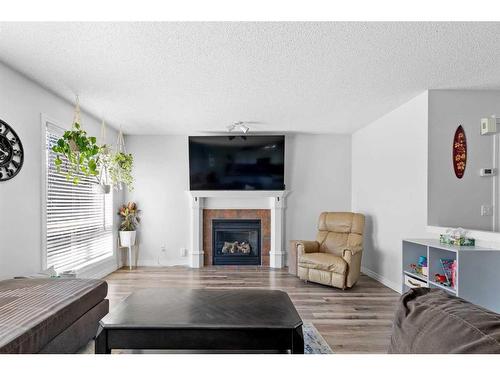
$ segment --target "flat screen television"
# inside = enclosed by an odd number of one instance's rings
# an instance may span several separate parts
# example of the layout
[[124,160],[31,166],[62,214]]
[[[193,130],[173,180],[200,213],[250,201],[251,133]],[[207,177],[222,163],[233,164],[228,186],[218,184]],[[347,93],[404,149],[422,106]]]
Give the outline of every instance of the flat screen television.
[[190,190],[285,190],[284,179],[285,139],[284,135],[254,135],[250,136],[244,135],[233,135],[229,136],[189,136],[189,158]]

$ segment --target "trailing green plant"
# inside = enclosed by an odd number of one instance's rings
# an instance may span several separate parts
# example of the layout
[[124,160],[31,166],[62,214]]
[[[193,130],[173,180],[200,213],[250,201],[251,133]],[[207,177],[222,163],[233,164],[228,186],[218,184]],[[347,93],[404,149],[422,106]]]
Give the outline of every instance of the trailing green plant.
[[138,216],[140,212],[137,208],[136,203],[132,202],[127,203],[129,204],[124,204],[119,208],[118,214],[122,220],[120,224],[120,231],[135,231],[137,226],[140,222],[140,217]]
[[88,137],[86,131],[82,129],[76,121],[73,126],[72,130],[65,131],[63,135],[51,149],[58,155],[54,161],[57,172],[62,174],[63,161],[66,161],[66,168],[65,172],[67,180],[72,180],[74,184],[78,184],[80,172],[87,176],[98,176],[97,164],[101,148],[96,143],[96,137]]
[[110,171],[112,164],[113,154],[111,149],[109,145],[104,144],[100,148],[99,154],[97,160],[97,169],[99,174],[97,178],[98,182],[101,186],[105,193],[109,192],[112,184],[110,177]]
[[118,152],[112,155],[111,165],[109,171],[111,179],[113,185],[117,186],[118,184],[122,183],[126,185],[129,191],[133,191],[133,178],[132,174],[133,162],[133,155],[121,152]]

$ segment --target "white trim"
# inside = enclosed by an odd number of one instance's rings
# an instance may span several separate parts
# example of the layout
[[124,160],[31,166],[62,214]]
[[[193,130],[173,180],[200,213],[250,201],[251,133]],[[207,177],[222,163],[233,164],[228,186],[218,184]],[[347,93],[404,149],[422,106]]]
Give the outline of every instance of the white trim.
[[287,193],[285,191],[283,196],[278,196],[269,198],[269,204],[271,208],[271,243],[269,257],[270,255],[270,268],[283,268],[285,264],[284,261],[284,254],[283,250],[284,244],[284,208],[286,207],[284,197]]
[[170,263],[168,260],[164,262],[160,263],[158,263],[158,259],[139,259],[138,262],[138,266],[141,267],[161,268],[166,267],[178,267],[191,268],[190,263],[189,265],[189,260],[186,256],[186,259],[182,264],[179,260],[172,260]]
[[41,265],[40,263],[41,270],[47,269],[46,227],[46,214],[47,185],[46,174],[47,176],[46,153],[46,127],[47,123],[53,124],[67,130],[67,127],[59,125],[63,123],[42,112],[40,115],[40,124],[41,128],[40,137],[40,151],[41,155],[40,159],[41,167],[41,234]]
[[497,172],[492,181],[492,202],[493,210],[492,223],[493,231],[498,232],[499,228],[498,221],[499,217],[498,196],[499,198],[498,169],[498,156],[499,150],[498,135],[494,133],[493,137],[493,155],[492,166]]
[[46,177],[47,173],[46,156],[46,128],[47,122],[56,125],[60,123],[44,113],[40,113],[41,136],[40,141],[40,151],[41,155],[40,159],[41,167],[41,233],[41,265],[40,263],[41,270],[45,270],[47,267],[47,260],[46,237],[46,214],[47,182]]
[[191,196],[191,225],[190,227],[191,239],[190,258],[189,263],[191,268],[202,268],[204,265],[203,236],[203,216],[204,198],[197,196]]
[[46,180],[47,169],[46,162],[46,154],[45,150],[46,146],[45,137],[45,130],[46,124],[49,120],[45,114],[41,113],[40,115],[41,127],[40,151],[41,182],[41,222],[40,220],[41,226],[40,230],[41,232],[41,259],[40,270],[44,270],[47,268],[46,227],[46,201],[47,197]]
[[269,191],[267,190],[228,190],[191,190],[187,192],[193,197],[210,198],[264,198],[262,197],[272,198],[276,197],[283,198],[290,192],[286,190]]
[[379,274],[363,266],[361,268],[361,272],[366,275],[375,280],[392,289],[400,294],[402,294],[402,288],[401,284],[398,284],[391,281]]

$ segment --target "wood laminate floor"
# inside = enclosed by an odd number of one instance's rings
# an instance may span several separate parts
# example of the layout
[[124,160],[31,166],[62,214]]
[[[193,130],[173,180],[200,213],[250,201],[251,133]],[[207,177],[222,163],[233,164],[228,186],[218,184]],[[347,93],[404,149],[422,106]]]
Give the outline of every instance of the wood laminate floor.
[[106,277],[109,287],[108,296],[111,310],[122,300],[135,290],[146,288],[163,288],[167,287],[225,289],[259,288],[264,289],[279,289],[287,292],[304,322],[312,322],[331,347],[335,353],[386,353],[389,342],[393,317],[399,297],[398,293],[363,274],[355,287],[345,291],[312,283],[306,283],[287,273],[287,269],[273,269],[265,267],[245,266],[220,266],[195,269],[180,267],[141,267],[131,270],[123,268],[116,271]]

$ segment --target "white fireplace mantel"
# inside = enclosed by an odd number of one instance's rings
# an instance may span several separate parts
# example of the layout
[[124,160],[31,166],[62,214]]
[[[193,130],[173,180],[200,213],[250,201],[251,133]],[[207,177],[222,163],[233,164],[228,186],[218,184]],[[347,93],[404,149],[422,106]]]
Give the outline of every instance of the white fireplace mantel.
[[284,211],[286,207],[285,201],[288,191],[188,191],[191,203],[191,235],[190,266],[194,268],[200,268],[204,266],[203,235],[203,209],[270,209],[271,213],[271,233],[270,266],[274,268],[280,268],[284,267]]

